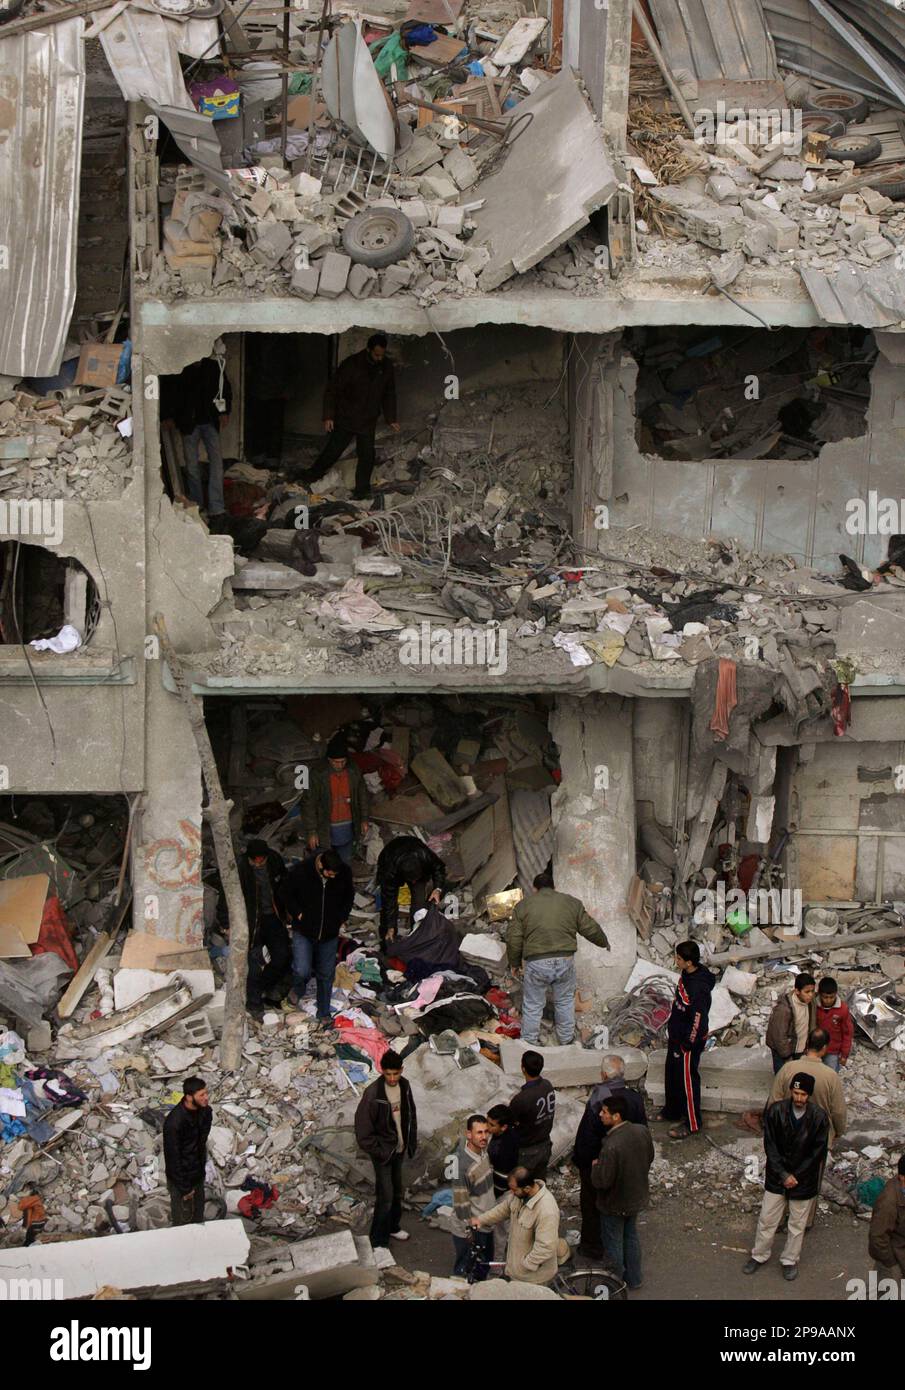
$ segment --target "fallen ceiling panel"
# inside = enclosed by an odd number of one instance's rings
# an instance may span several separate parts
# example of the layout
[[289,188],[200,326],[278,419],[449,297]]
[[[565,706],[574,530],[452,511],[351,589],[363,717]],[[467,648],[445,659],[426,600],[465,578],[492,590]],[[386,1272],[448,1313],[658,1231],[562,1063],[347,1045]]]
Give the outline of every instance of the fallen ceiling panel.
[[4,39],[0,45],[0,239],[0,254],[7,259],[0,275],[0,375],[47,377],[58,374],[76,296],[76,256],[85,78],[81,17]]
[[565,68],[514,109],[513,119],[520,122],[529,112],[532,120],[504,154],[501,166],[469,191],[469,200],[484,199],[484,206],[473,213],[477,228],[473,244],[486,246],[492,257],[480,277],[480,289],[493,290],[513,275],[530,269],[587,224],[591,213],[604,206],[619,188],[619,179],[605,147],[600,130],[570,69]]
[[651,9],[662,48],[673,72],[683,68],[690,76],[702,79],[774,79],[777,75],[776,54],[760,0],[674,0],[651,0]]
[[844,263],[834,268],[831,274],[808,267],[801,267],[802,279],[821,317],[830,324],[855,324],[870,328],[889,328],[905,324],[905,271],[895,267],[896,258],[892,257],[874,266],[863,268]]

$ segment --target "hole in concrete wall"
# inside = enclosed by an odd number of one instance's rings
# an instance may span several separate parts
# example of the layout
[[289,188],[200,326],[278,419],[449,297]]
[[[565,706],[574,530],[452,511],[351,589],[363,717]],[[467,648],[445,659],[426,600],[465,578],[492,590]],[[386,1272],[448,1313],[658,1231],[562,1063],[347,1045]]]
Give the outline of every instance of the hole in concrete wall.
[[0,542],[0,641],[6,644],[16,644],[55,636],[66,623],[76,628],[85,644],[91,639],[99,621],[100,605],[96,587],[90,575],[79,562],[71,558],[62,558],[42,547],[11,540]]
[[[320,845],[331,832],[319,810],[318,790],[328,772],[325,754],[334,736],[344,741],[353,785],[337,790],[356,799],[355,785],[363,781],[368,798],[368,833],[362,838],[359,811],[352,829],[335,835],[337,840],[355,836],[348,850],[358,895],[347,933],[359,941],[377,924],[370,886],[380,849],[398,836],[415,836],[427,843],[446,865],[448,889],[455,901],[450,911],[464,931],[490,926],[488,898],[516,886],[528,892],[534,876],[546,868],[554,850],[549,800],[560,779],[558,751],[547,728],[553,697],[416,696],[363,697],[338,694],[286,698],[207,700],[204,711],[224,785],[234,803],[233,826],[243,845],[246,837],[262,837],[288,861],[308,856],[314,838]],[[205,882],[216,883],[215,861],[209,840],[205,849]]]
[[800,460],[815,458],[825,443],[864,435],[870,395],[869,374],[877,353],[872,333],[862,329],[766,329],[685,327],[628,329],[624,342],[638,364],[636,396],[636,442],[643,453],[669,460],[726,459],[777,459]]

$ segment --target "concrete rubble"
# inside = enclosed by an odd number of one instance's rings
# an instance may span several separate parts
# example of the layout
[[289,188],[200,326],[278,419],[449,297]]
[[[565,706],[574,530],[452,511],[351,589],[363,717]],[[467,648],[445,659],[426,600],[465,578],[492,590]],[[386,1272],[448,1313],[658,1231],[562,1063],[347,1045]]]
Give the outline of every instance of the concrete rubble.
[[0,497],[20,499],[49,498],[100,500],[119,496],[133,476],[131,393],[129,386],[90,387],[62,384],[63,377],[41,384],[4,378],[0,380]]

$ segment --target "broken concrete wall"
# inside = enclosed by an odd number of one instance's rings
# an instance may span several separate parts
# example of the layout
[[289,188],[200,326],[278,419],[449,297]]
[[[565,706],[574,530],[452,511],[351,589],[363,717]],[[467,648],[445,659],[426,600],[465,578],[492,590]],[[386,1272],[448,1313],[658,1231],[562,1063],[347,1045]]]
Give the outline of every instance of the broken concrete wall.
[[[46,713],[35,690],[25,656],[18,644],[0,648],[4,688],[0,711],[0,746],[8,773],[8,790],[51,793],[136,791],[142,786],[144,752],[143,684],[144,594],[145,573],[141,482],[136,478],[117,500],[43,499],[53,504],[52,529],[26,537],[0,531],[0,538],[38,545],[63,559],[73,556],[92,577],[101,605],[100,621],[89,641],[70,655],[28,653],[46,705]],[[141,438],[137,434],[134,446],[140,458]]]
[[600,1000],[620,990],[636,959],[636,932],[625,907],[629,882],[635,870],[635,818],[632,734],[633,701],[613,696],[594,696],[583,698],[558,696],[550,727],[561,756],[562,782],[552,798],[555,845],[553,859],[556,887],[581,899],[592,916],[599,921],[610,943],[606,952],[580,939],[577,961],[579,983]]
[[[828,742],[804,746],[793,789],[793,806],[796,810],[800,886],[805,899],[864,900],[905,898],[905,797],[900,770],[905,764],[905,736],[881,742]],[[864,702],[889,708],[885,721],[891,733],[905,731],[905,712],[901,698]]]
[[578,543],[589,549],[605,548],[602,539],[609,525],[609,501],[613,493],[614,430],[614,413],[619,377],[618,352],[620,334],[586,335],[573,336],[569,343],[568,406],[573,464],[573,533]]
[[[135,851],[134,927],[193,945],[200,944],[202,923],[201,852],[202,779],[196,747],[187,718],[177,696],[164,687],[164,662],[155,656],[147,662],[145,797]],[[216,644],[208,615],[221,598],[224,580],[234,572],[232,543],[227,537],[211,537],[195,513],[174,505],[164,494],[160,467],[159,412],[157,398],[144,401],[143,419],[146,438],[146,496],[148,544],[147,631],[151,633],[154,614],[162,613],[176,651],[199,651]]]
[[687,703],[679,700],[650,698],[635,701],[633,732],[633,754],[636,809],[639,820],[652,818],[665,828],[676,827],[679,791],[683,782],[681,760],[686,747]]
[[[614,407],[613,482],[609,498],[611,527],[650,527],[689,537],[736,537],[744,546],[763,554],[782,553],[835,573],[841,551],[871,566],[886,556],[886,536],[855,536],[846,531],[847,501],[875,492],[881,497],[901,497],[901,432],[905,409],[905,375],[881,354],[871,373],[871,397],[864,436],[824,445],[814,460],[705,459],[692,461],[666,460],[642,453],[636,444],[634,403],[637,368],[633,359],[623,358],[620,400]],[[604,473],[609,468],[609,445],[604,445],[600,466]],[[605,551],[605,534],[597,533],[597,547]]]

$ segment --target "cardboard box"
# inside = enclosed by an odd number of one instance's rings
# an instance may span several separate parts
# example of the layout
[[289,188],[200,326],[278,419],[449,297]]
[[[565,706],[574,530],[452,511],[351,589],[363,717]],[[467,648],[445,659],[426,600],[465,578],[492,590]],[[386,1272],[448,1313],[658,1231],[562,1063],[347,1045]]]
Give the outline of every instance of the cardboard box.
[[94,343],[82,345],[74,384],[96,387],[107,387],[116,385],[118,370],[123,350],[123,344],[109,344]]
[[0,881],[0,958],[16,958],[29,957],[31,953],[30,946],[38,942],[50,877],[45,873]]

